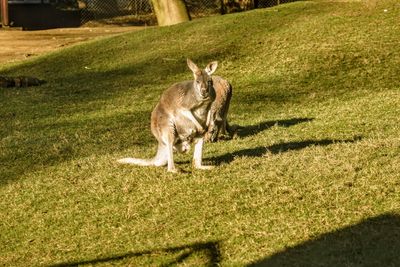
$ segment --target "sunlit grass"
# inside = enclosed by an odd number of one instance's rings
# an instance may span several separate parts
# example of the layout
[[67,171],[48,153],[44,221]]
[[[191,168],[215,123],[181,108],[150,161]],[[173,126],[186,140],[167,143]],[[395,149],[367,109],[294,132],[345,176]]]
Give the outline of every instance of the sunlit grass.
[[[298,263],[303,266],[321,265],[332,266],[332,260],[339,266],[360,266],[377,260],[393,266],[400,262],[399,242],[400,182],[400,150],[399,127],[400,86],[399,5],[395,0],[375,3],[332,1],[307,1],[243,13],[201,19],[172,27],[148,29],[87,43],[20,63],[0,67],[1,74],[36,76],[47,81],[40,87],[0,90],[0,263],[9,266],[39,266],[89,264],[131,266],[180,264],[189,266],[206,265],[241,266],[260,261],[269,266]],[[244,126],[233,139],[205,145],[204,160],[217,166],[211,171],[192,170],[189,155],[176,156],[181,174],[168,174],[165,168],[119,166],[114,160],[126,156],[151,157],[155,153],[156,143],[150,132],[150,113],[164,90],[174,82],[192,78],[184,62],[188,56],[201,66],[214,59],[220,62],[217,73],[231,81],[234,90],[229,117],[230,123]],[[387,240],[377,244],[373,240]],[[308,263],[301,263],[311,255]]]

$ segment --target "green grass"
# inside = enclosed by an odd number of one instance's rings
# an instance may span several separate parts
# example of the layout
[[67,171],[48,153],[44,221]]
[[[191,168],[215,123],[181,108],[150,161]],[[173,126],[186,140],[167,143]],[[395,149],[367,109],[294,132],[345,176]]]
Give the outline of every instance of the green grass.
[[[154,28],[89,42],[29,60],[0,67],[1,75],[30,75],[48,82],[38,88],[0,89],[0,265],[13,266],[127,265],[136,266],[204,265],[243,266],[256,262],[265,266],[400,266],[400,63],[400,5],[394,0],[364,2],[306,1],[243,13],[201,19],[171,27]],[[117,165],[116,159],[129,156],[150,157],[155,153],[156,143],[150,132],[150,113],[163,91],[174,82],[192,78],[185,64],[186,56],[203,66],[213,59],[220,62],[217,74],[226,77],[235,86],[228,120],[244,127],[234,139],[205,145],[204,160],[218,166],[210,171],[191,170],[190,155],[177,155],[179,174],[168,174],[165,169]]]

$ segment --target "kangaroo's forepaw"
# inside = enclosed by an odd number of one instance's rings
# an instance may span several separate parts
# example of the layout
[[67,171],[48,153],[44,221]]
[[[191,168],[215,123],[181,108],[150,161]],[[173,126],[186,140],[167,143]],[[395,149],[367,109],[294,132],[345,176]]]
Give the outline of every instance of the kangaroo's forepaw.
[[208,133],[205,133],[204,137],[204,141],[207,142],[209,142],[211,140],[212,134],[210,132],[206,132]]

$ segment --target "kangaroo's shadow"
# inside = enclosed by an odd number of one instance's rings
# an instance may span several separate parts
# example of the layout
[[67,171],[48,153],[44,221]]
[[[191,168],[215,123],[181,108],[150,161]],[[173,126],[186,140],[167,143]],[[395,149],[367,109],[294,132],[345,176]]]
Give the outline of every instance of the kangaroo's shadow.
[[292,119],[283,120],[269,121],[263,122],[255,125],[251,125],[247,126],[239,127],[236,133],[237,137],[244,137],[254,135],[258,133],[268,129],[276,125],[279,126],[284,127],[288,127],[293,126],[300,123],[309,122],[315,119],[311,118],[294,118]]
[[225,163],[229,163],[233,161],[237,157],[261,157],[267,153],[276,154],[285,152],[293,150],[300,150],[312,146],[326,146],[337,143],[353,143],[361,140],[362,137],[356,136],[351,139],[346,139],[342,140],[338,139],[329,139],[313,140],[309,140],[294,142],[286,142],[273,145],[265,147],[266,146],[260,146],[253,148],[245,149],[215,157],[209,159],[214,162],[218,165]]

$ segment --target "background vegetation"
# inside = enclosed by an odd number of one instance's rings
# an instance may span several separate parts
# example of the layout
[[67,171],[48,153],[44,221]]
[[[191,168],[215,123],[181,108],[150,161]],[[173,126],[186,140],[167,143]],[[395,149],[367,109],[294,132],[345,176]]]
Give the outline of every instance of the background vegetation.
[[[354,2],[318,1],[297,2],[269,9],[201,19],[171,27],[149,29],[98,40],[33,59],[0,67],[1,75],[30,75],[48,82],[38,88],[0,89],[0,264],[8,266],[133,265],[204,265],[241,266],[255,263],[264,266],[364,266],[368,265],[395,266],[400,265],[400,150],[399,127],[400,84],[399,3],[395,0]],[[184,62],[187,56],[202,66],[216,58],[220,63],[217,73],[232,81],[234,88],[229,120],[244,127],[234,139],[205,145],[205,161],[218,166],[212,171],[191,170],[190,155],[180,155],[177,159],[181,174],[170,174],[164,169],[117,165],[115,159],[128,156],[152,157],[157,147],[149,129],[150,113],[162,91],[174,82],[192,78]]]

